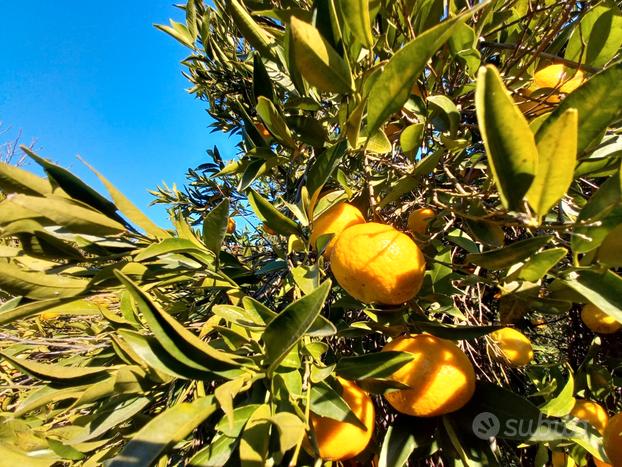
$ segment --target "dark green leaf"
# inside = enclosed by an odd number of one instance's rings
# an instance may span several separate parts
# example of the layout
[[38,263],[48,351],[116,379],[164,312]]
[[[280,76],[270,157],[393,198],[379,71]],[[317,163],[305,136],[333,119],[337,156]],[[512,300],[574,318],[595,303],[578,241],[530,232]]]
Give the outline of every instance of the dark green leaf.
[[267,325],[262,338],[266,348],[266,363],[269,367],[269,372],[273,371],[308,330],[320,314],[331,287],[331,281],[327,280],[311,293],[290,304]]
[[340,396],[338,392],[325,382],[321,382],[311,386],[311,411],[320,416],[340,421],[344,421],[355,425],[366,430],[365,426],[352,411],[344,399]]
[[71,297],[78,295],[86,290],[90,282],[85,279],[57,274],[48,274],[40,272],[32,272],[26,271],[11,263],[6,263],[2,265],[2,274],[0,274],[0,288],[15,295],[20,295],[34,300],[55,299],[59,299]]
[[299,235],[298,225],[292,220],[288,218],[274,207],[271,203],[253,190],[251,188],[248,192],[248,200],[256,215],[271,228],[278,233],[284,235]]
[[406,352],[390,351],[372,353],[356,356],[342,358],[337,362],[336,371],[339,375],[347,379],[353,380],[369,378],[381,378],[390,376],[414,358],[413,354]]
[[78,384],[96,380],[111,372],[115,368],[111,367],[71,367],[54,364],[46,364],[37,362],[32,360],[20,359],[7,355],[4,353],[0,353],[1,356],[13,366],[23,372],[42,380],[54,382],[58,384]]
[[114,274],[130,293],[138,309],[142,314],[144,319],[158,341],[171,356],[182,363],[197,370],[217,372],[234,368],[239,366],[234,355],[228,354],[217,350],[202,340],[186,328],[152,301],[150,297],[125,275],[117,270]]
[[551,240],[551,236],[540,236],[519,241],[505,247],[476,254],[470,254],[466,256],[465,263],[473,263],[488,269],[495,269],[497,270],[506,268],[526,259],[545,245]]
[[449,38],[457,25],[464,21],[478,9],[474,7],[466,14],[450,19],[435,27],[426,31],[410,42],[393,55],[378,78],[372,86],[369,94],[368,102],[367,130],[370,135],[383,124],[391,115],[400,110],[409,98],[411,88],[425,68],[427,62],[434,54]]

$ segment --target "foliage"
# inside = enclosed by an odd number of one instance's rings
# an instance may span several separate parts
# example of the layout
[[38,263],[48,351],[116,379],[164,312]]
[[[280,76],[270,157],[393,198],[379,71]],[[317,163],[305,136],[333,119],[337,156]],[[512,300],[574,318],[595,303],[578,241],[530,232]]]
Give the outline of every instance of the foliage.
[[[578,320],[581,304],[590,303],[622,322],[622,286],[620,133],[622,64],[619,2],[491,1],[475,5],[465,1],[216,0],[213,7],[191,0],[184,7],[187,21],[159,27],[191,50],[184,62],[192,93],[206,101],[216,130],[238,136],[240,157],[226,164],[215,147],[208,162],[190,173],[187,191],[164,187],[155,192],[159,202],[170,203],[173,229],[156,226],[99,173],[109,199],[66,170],[24,148],[29,157],[45,170],[45,179],[6,164],[0,164],[0,230],[11,243],[0,245],[0,288],[16,297],[0,307],[0,418],[0,453],[14,465],[141,465],[313,465],[313,446],[303,447],[311,413],[357,424],[356,418],[340,395],[336,374],[352,380],[375,396],[377,430],[359,462],[383,465],[545,465],[553,449],[566,451],[583,466],[591,456],[605,458],[600,434],[569,416],[576,397],[597,400],[612,413],[622,410],[620,334],[596,337]],[[309,241],[312,221],[333,204],[347,199],[371,219],[405,230],[410,211],[429,206],[437,213],[424,234],[414,234],[428,262],[423,288],[411,302],[391,307],[356,302],[332,281],[326,260]],[[378,352],[389,337],[423,332],[458,341],[476,367],[478,383],[473,399],[464,408],[443,417],[419,419],[395,413],[380,396],[397,385],[388,377],[409,361],[402,353]],[[581,68],[590,77],[558,104],[546,98],[557,90],[526,94],[534,71],[553,62]],[[535,363],[512,370],[493,357],[497,350],[488,335],[502,325],[520,328],[534,343]],[[472,424],[476,414],[490,412],[506,425],[513,421],[532,430],[501,431],[496,438],[479,440]],[[540,116],[522,114],[516,102],[539,100],[548,112]],[[242,229],[227,235],[227,216],[235,214]]]

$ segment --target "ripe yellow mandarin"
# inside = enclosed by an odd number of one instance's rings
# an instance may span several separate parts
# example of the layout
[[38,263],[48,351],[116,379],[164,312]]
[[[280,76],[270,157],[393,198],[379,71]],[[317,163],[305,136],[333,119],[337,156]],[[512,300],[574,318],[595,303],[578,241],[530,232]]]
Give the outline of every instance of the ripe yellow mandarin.
[[611,463],[614,467],[622,467],[622,413],[619,413],[610,418],[603,435],[603,440],[605,451]]
[[271,134],[264,124],[260,122],[259,122],[254,125],[263,138],[270,138],[271,136]]
[[310,239],[311,245],[314,249],[320,236],[328,234],[335,234],[324,250],[324,255],[327,259],[329,257],[338,235],[345,229],[353,225],[365,223],[365,218],[359,209],[347,203],[343,202],[337,204],[326,211],[313,221],[312,230]]
[[[533,96],[550,104],[554,104],[558,103],[563,99],[563,95],[572,92],[577,88],[585,81],[585,77],[582,71],[566,67],[561,64],[552,64],[541,69],[536,72],[532,83],[527,89],[522,91],[525,95],[530,96],[538,91],[542,90],[539,96]],[[519,105],[523,112],[534,111],[539,114],[549,110],[547,106],[535,101],[526,101]]]
[[551,459],[552,463],[552,467],[572,467],[576,465],[573,459],[568,456],[564,451],[555,450],[552,453]]
[[366,303],[401,304],[413,298],[421,287],[425,271],[425,260],[421,251],[410,237],[388,225],[370,222],[349,227],[340,234],[333,247],[331,255],[331,269],[338,283],[353,297]]
[[59,312],[49,311],[40,314],[39,318],[43,321],[48,321],[56,319],[60,314]]
[[612,317],[608,315],[592,304],[590,303],[584,306],[581,312],[581,319],[588,328],[594,332],[600,334],[611,334],[617,332],[622,327],[621,323],[617,321]]
[[410,213],[407,222],[408,227],[411,232],[422,235],[426,232],[429,222],[434,218],[436,214],[434,210],[429,208],[422,208],[414,210]]
[[235,220],[232,218],[228,218],[227,227],[226,232],[229,234],[233,233],[235,231],[236,225]]
[[603,433],[609,418],[607,413],[603,407],[597,403],[587,400],[577,399],[573,408],[570,413],[573,416],[589,423],[600,432]]
[[531,342],[525,335],[513,328],[504,328],[492,333],[491,337],[498,347],[505,362],[511,366],[516,367],[527,365],[533,358],[533,351]]
[[383,347],[383,351],[402,351],[414,354],[413,360],[400,368],[390,378],[395,381],[408,385],[410,389],[399,390],[387,393],[384,397],[399,412],[410,415],[421,417],[433,417],[453,412],[464,406],[472,398],[475,388],[475,375],[473,367],[467,356],[460,348],[450,341],[426,334],[398,337]]
[[592,458],[595,466],[598,467],[613,467],[612,464],[607,463],[600,460],[594,457]]
[[312,414],[310,418],[319,450],[320,457],[325,460],[339,461],[349,459],[358,455],[366,448],[374,432],[375,420],[375,411],[373,403],[369,395],[355,384],[342,378],[337,378],[343,389],[341,396],[347,403],[352,411],[367,429],[365,431],[360,427],[350,423],[323,417]]

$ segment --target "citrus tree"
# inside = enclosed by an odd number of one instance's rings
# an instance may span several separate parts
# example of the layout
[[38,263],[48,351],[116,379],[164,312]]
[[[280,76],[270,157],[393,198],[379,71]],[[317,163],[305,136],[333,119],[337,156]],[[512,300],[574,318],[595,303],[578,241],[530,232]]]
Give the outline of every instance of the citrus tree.
[[0,288],[14,297],[0,306],[0,418],[0,454],[7,465],[193,465],[531,465],[622,465],[622,345],[619,331],[622,321],[622,173],[620,169],[622,100],[622,15],[619,2],[376,0],[218,0],[211,6],[192,0],[184,6],[187,22],[158,26],[190,49],[184,62],[192,93],[207,103],[214,129],[235,136],[240,155],[225,162],[216,147],[208,151],[209,161],[189,173],[186,190],[164,187],[155,190],[156,202],[168,203],[173,228],[157,227],[100,173],[106,197],[65,169],[23,147],[27,155],[45,170],[45,178],[6,164],[0,165],[0,229],[5,242],[0,247]]

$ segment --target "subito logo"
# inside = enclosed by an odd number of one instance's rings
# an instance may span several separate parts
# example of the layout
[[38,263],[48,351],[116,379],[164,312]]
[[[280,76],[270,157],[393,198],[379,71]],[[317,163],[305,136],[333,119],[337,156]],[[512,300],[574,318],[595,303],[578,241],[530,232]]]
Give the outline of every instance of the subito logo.
[[473,433],[479,438],[483,440],[487,440],[498,435],[500,431],[501,425],[497,416],[489,412],[482,412],[473,419],[472,426]]

